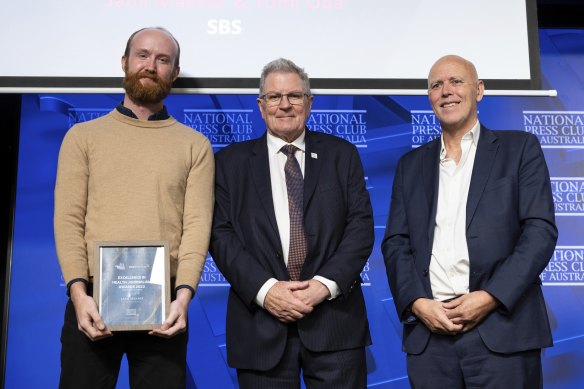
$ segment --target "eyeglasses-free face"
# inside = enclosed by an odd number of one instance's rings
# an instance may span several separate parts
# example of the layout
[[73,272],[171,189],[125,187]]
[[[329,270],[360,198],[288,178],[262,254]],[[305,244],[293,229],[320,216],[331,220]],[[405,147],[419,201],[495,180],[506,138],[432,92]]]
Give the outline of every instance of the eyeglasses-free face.
[[438,60],[431,68],[428,79],[428,97],[433,110],[441,124],[443,132],[464,131],[469,131],[477,120],[478,103],[482,100],[484,89],[483,81],[479,80],[472,64],[462,58],[454,56],[447,56]]

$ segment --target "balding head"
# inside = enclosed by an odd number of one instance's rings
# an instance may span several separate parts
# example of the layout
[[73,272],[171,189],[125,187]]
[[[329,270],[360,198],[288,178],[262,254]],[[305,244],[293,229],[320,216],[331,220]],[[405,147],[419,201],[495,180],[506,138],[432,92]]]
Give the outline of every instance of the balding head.
[[162,27],[147,27],[136,31],[131,34],[127,42],[124,53],[124,57],[128,57],[130,52],[133,41],[136,36],[141,33],[148,30],[155,30],[164,33],[170,37],[174,43],[176,49],[174,57],[174,67],[178,69],[180,62],[180,46],[178,42],[174,36],[166,29]]
[[476,68],[473,63],[464,58],[457,55],[445,55],[437,60],[432,66],[429,72],[428,79],[428,85],[430,88],[430,80],[433,72],[437,68],[444,65],[458,64],[466,68],[466,70],[471,77],[471,80],[476,83],[478,80],[478,74]]

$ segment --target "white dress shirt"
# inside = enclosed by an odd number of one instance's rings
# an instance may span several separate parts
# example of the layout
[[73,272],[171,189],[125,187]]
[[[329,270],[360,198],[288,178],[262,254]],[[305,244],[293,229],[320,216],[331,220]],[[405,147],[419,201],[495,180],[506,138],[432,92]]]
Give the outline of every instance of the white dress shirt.
[[[272,135],[268,131],[267,136],[267,141],[271,184],[273,203],[283,254],[284,261],[287,266],[289,254],[290,234],[290,223],[287,190],[284,168],[287,158],[286,154],[280,151],[282,147],[288,143],[281,139]],[[290,143],[299,149],[295,154],[303,176],[305,169],[305,131],[298,138]],[[331,296],[330,299],[337,297],[341,292],[336,282],[315,274],[314,278],[324,284],[329,290]],[[266,294],[269,290],[278,280],[271,278],[260,289],[256,297],[256,303],[263,307]]]
[[442,149],[440,155],[439,183],[438,198],[431,260],[429,269],[431,286],[434,299],[440,301],[448,300],[469,292],[469,271],[470,265],[466,234],[466,207],[471,178],[480,131],[480,126],[478,120],[471,130],[464,135],[461,141],[462,154],[458,164],[454,160],[447,158],[443,138],[441,138]]

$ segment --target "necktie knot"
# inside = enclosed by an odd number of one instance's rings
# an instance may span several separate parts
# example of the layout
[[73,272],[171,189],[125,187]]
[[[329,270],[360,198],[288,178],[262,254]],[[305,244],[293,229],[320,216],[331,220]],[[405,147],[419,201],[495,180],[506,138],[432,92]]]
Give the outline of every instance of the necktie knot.
[[297,147],[291,144],[286,144],[288,145],[284,145],[280,150],[289,157],[289,158],[294,156],[297,150],[299,150]]

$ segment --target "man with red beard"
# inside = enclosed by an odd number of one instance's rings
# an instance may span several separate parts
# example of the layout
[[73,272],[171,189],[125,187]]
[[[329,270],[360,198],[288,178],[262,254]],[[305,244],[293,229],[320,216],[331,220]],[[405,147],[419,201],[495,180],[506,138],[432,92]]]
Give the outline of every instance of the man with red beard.
[[[107,115],[93,121],[77,124],[66,134],[60,150],[56,184],[54,224],[57,253],[69,295],[61,337],[62,346],[60,388],[115,388],[122,357],[125,353],[130,369],[130,387],[135,388],[184,388],[186,376],[187,316],[189,303],[195,292],[207,254],[213,208],[214,160],[212,149],[207,139],[199,133],[179,123],[167,113],[163,100],[170,93],[172,82],[178,77],[180,49],[177,40],[164,28],[144,28],[130,35],[122,61],[125,77],[123,85],[126,92],[123,102]],[[112,332],[105,325],[92,298],[94,269],[94,246],[96,241],[167,241],[170,253],[170,277],[172,300],[166,319],[161,326],[150,331]]]

